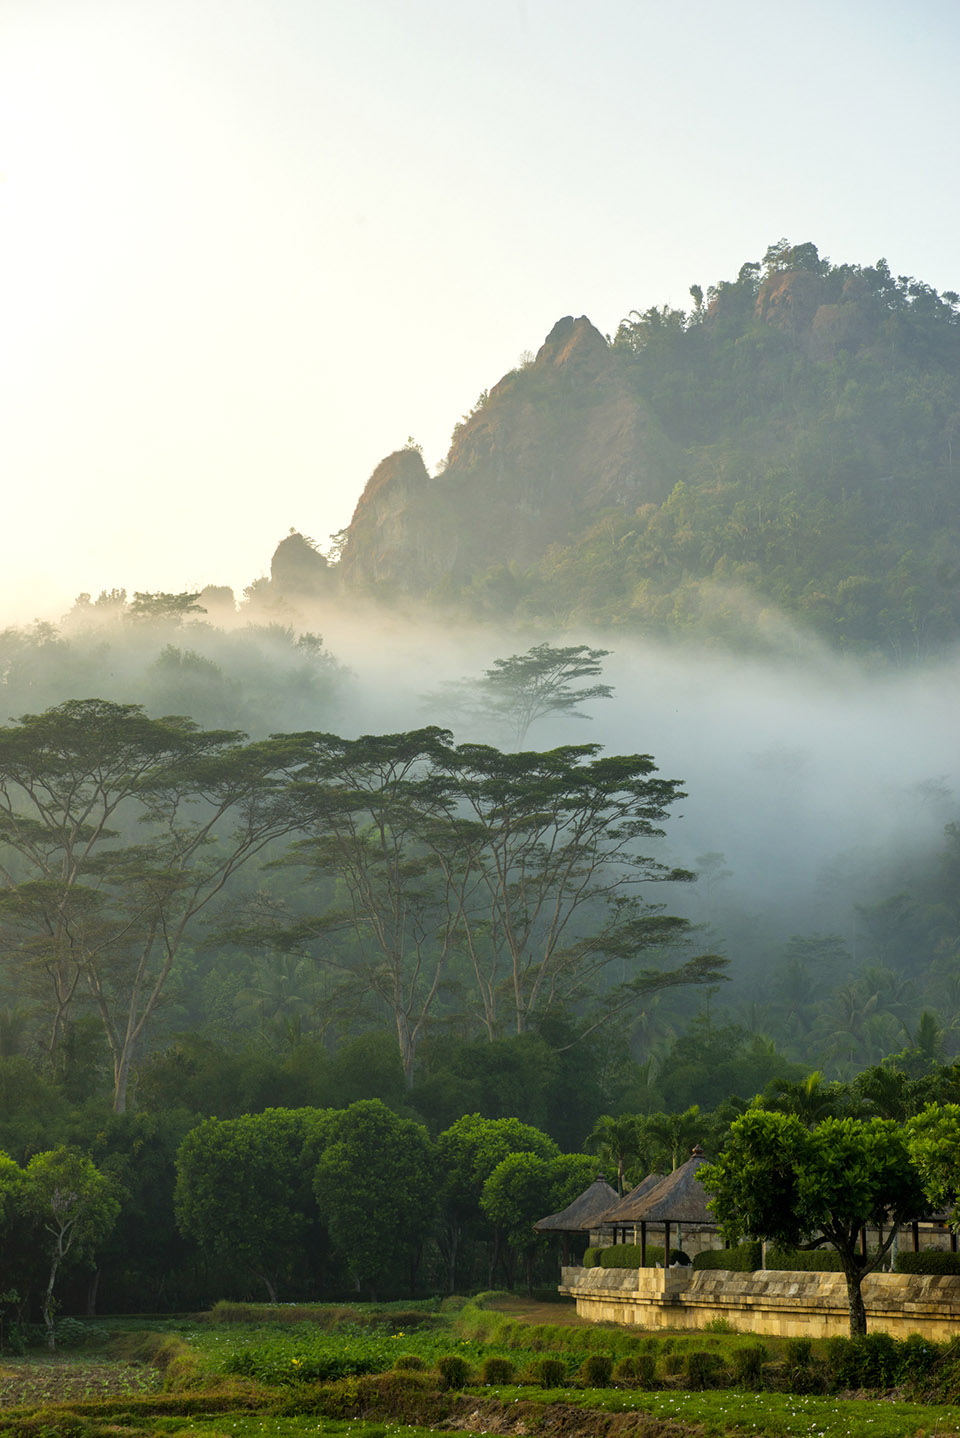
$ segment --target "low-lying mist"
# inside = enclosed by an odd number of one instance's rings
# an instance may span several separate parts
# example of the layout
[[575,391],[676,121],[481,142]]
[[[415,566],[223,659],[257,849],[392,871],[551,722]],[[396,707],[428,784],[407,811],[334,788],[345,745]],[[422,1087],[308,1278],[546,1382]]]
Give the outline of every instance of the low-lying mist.
[[809,984],[837,983],[866,964],[899,965],[907,974],[931,961],[931,950],[912,959],[905,934],[898,949],[884,938],[882,906],[936,874],[946,825],[957,816],[956,716],[960,694],[960,663],[955,655],[910,671],[873,668],[805,644],[781,655],[739,657],[717,651],[593,633],[550,634],[448,624],[439,619],[325,605],[309,614],[218,615],[217,626],[200,614],[174,624],[100,615],[94,625],[73,614],[64,625],[6,631],[0,638],[0,687],[4,718],[38,711],[65,698],[97,697],[143,703],[150,713],[188,713],[206,727],[242,728],[254,735],[311,728],[355,736],[435,724],[452,727],[457,738],[507,745],[504,733],[478,719],[465,726],[434,697],[447,681],[479,675],[494,661],[546,641],[608,649],[602,676],[615,695],[586,705],[589,717],[541,719],[529,733],[527,748],[594,742],[612,753],[650,753],[664,778],[681,779],[688,796],[671,815],[658,856],[699,872],[697,884],[664,886],[649,897],[705,926],[702,945],[728,954],[732,982],[722,1002],[745,1005],[768,998],[791,935],[837,935],[837,972],[807,972]]

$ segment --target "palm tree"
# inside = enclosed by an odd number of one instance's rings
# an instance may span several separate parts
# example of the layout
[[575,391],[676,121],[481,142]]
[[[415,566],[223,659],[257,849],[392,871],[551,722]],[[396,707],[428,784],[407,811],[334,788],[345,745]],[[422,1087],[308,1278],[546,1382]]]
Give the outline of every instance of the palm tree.
[[625,1115],[618,1117],[604,1115],[597,1120],[591,1132],[584,1141],[584,1147],[589,1151],[598,1153],[602,1163],[616,1164],[618,1194],[622,1195],[624,1191],[624,1173],[626,1165],[639,1157],[643,1147],[645,1121],[640,1115]]
[[670,1157],[672,1170],[676,1170],[680,1162],[685,1161],[693,1147],[700,1139],[705,1124],[698,1105],[693,1105],[681,1114],[667,1114],[663,1112],[649,1116],[646,1121],[646,1129],[648,1136],[658,1142]]

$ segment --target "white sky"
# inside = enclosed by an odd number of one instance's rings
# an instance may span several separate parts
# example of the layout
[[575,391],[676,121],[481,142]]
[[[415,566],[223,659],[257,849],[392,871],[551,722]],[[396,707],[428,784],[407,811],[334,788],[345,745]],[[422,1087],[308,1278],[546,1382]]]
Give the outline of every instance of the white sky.
[[445,453],[454,421],[565,313],[585,313],[606,333],[631,309],[687,301],[688,285],[729,278],[780,236],[815,242],[834,262],[889,263],[941,289],[960,289],[960,194],[954,169],[960,112],[956,64],[960,9],[955,0],[797,0],[785,7],[758,0],[94,0],[0,0],[0,462],[4,497],[0,625],[61,612],[81,589],[183,589],[211,582],[241,587],[267,570],[274,546],[292,525],[321,541],[345,524],[375,463],[414,435],[432,467]]

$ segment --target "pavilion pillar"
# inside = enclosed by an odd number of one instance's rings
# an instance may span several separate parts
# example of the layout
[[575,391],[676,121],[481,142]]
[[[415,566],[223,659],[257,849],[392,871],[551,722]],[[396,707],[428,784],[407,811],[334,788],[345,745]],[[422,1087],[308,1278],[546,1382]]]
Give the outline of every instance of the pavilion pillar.
[[914,1220],[911,1225],[913,1245],[913,1252],[920,1252],[919,1235],[919,1225],[918,1221]]
[[647,1226],[645,1221],[641,1221],[640,1226],[640,1246],[641,1250],[640,1263],[641,1268],[646,1268],[646,1254]]

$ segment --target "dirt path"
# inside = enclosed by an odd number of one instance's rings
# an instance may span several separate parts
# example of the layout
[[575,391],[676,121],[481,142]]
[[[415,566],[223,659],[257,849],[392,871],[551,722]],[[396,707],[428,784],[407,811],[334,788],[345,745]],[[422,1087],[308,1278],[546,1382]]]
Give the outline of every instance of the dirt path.
[[484,1305],[489,1309],[502,1312],[521,1321],[533,1324],[548,1324],[595,1328],[596,1324],[580,1317],[576,1313],[575,1300],[571,1299],[567,1302],[549,1302],[532,1300],[516,1295],[505,1296],[487,1301]]

